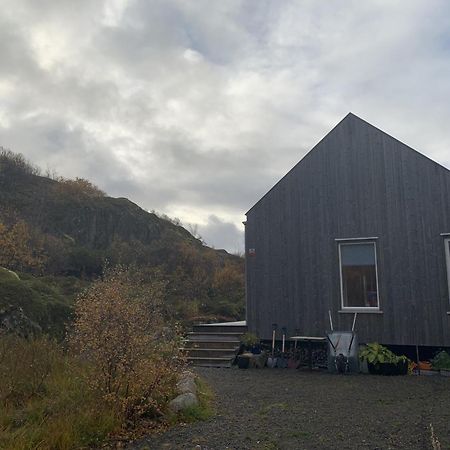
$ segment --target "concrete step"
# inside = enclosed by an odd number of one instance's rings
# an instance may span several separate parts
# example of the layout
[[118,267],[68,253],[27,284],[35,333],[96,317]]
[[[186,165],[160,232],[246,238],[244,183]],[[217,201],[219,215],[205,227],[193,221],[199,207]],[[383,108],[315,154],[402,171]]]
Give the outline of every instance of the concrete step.
[[202,348],[196,348],[192,349],[189,349],[188,356],[189,354],[189,358],[193,357],[210,358],[217,358],[215,357],[224,358],[228,358],[228,360],[235,356],[235,349],[231,348],[232,349],[226,349],[218,348],[220,349]]
[[228,349],[232,348],[234,349],[238,348],[241,342],[238,340],[233,341],[229,340],[224,341],[220,340],[185,340],[182,346],[186,349],[197,348],[214,348],[221,349],[219,348]]
[[198,325],[193,325],[193,332],[202,333],[208,333],[212,332],[217,333],[236,333],[243,334],[247,332],[247,326],[220,325],[212,324],[202,324]]
[[196,366],[205,367],[231,367],[231,358],[215,357],[188,357],[187,359],[188,363]]

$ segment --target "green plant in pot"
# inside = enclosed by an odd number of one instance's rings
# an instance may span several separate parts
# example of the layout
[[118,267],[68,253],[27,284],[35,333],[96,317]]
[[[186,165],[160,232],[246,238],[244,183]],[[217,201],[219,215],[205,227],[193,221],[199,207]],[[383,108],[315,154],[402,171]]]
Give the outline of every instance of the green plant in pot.
[[394,375],[406,375],[408,368],[408,358],[405,356],[399,356],[395,354],[386,347],[378,343],[369,343],[360,351],[359,356],[361,361],[367,361],[369,372],[373,374]]
[[450,376],[450,357],[449,353],[443,350],[439,352],[438,352],[431,361],[432,367],[435,370],[439,370],[442,375],[446,376]]
[[246,351],[250,351],[253,353],[259,353],[261,352],[260,347],[260,341],[259,337],[255,334],[250,332],[247,332],[242,335],[240,339],[241,343]]

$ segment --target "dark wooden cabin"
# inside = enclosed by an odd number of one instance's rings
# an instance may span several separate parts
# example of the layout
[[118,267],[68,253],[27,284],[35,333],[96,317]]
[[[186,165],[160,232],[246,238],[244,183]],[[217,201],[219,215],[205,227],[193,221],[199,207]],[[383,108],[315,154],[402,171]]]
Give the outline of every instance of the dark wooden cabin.
[[377,341],[384,344],[405,345],[450,346],[450,171],[375,127],[350,113],[289,172],[247,212],[246,240],[247,321],[249,329],[264,339],[271,339],[272,323],[287,327],[289,335],[323,336],[329,328],[328,309],[332,313],[335,329],[350,330],[354,312],[358,312],[356,327],[360,342]]

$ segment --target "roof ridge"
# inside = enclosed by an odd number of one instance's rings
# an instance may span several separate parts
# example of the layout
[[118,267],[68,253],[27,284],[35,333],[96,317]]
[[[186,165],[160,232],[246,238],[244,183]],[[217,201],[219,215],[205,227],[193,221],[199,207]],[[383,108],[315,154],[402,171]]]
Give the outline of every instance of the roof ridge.
[[325,139],[345,122],[350,119],[355,119],[372,128],[394,140],[421,157],[433,163],[440,168],[443,169],[450,174],[450,169],[432,159],[386,132],[377,127],[350,111],[321,139],[281,178],[258,200],[253,205],[245,214],[246,215],[259,203],[277,186],[307,158]]

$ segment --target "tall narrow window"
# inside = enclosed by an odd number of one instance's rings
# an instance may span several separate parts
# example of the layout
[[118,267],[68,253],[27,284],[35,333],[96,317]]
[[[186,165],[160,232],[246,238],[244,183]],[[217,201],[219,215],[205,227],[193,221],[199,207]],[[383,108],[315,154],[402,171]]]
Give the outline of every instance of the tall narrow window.
[[339,243],[339,249],[341,280],[341,286],[342,308],[366,308],[379,309],[379,304],[376,251],[375,242],[354,242],[350,243]]
[[445,251],[446,262],[447,272],[447,277],[449,293],[449,302],[450,300],[450,238],[446,238],[444,239]]

